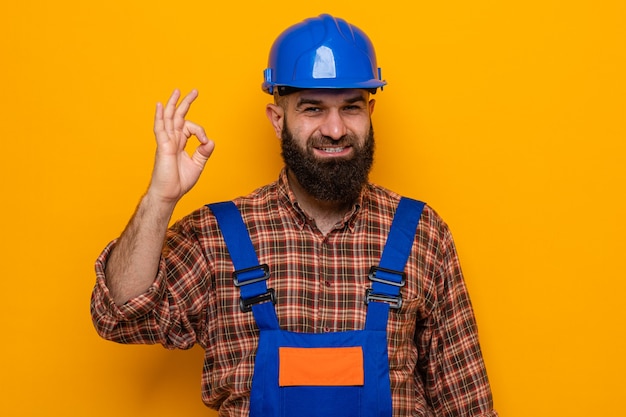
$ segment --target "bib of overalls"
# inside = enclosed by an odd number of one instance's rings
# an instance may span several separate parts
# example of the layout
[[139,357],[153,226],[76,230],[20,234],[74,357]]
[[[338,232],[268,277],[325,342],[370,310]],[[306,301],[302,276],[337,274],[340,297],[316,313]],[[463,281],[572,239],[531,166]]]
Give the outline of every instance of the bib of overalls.
[[218,222],[234,266],[234,284],[240,288],[242,311],[253,314],[260,333],[250,396],[250,417],[392,417],[392,409],[386,329],[390,308],[399,308],[401,304],[400,290],[404,283],[404,268],[410,253],[424,203],[406,198],[402,198],[396,212],[379,265],[370,270],[371,287],[366,293],[367,312],[365,328],[360,330],[325,333],[301,333],[282,330],[278,323],[273,290],[267,288],[266,281],[270,274],[268,265],[260,265],[245,225],[234,203],[228,202],[209,205]]

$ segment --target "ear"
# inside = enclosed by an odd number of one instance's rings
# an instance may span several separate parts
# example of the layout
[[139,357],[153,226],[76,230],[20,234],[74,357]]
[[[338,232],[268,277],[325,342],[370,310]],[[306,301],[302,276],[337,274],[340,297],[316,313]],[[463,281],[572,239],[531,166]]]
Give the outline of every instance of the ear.
[[282,136],[282,132],[284,124],[284,109],[280,106],[275,104],[269,103],[266,107],[266,115],[268,119],[272,125],[275,131],[276,136],[280,139]]
[[371,99],[368,104],[369,108],[369,110],[370,116],[374,111],[376,101],[375,99]]

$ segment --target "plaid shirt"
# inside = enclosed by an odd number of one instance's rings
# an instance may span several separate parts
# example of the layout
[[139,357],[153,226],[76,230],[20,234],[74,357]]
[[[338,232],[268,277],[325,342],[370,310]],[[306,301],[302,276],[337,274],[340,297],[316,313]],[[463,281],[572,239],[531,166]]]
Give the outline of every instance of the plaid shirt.
[[[157,278],[146,293],[117,308],[105,284],[104,267],[115,242],[106,247],[96,263],[97,280],[92,297],[92,318],[101,337],[121,343],[160,343],[169,348],[189,348],[197,343],[205,349],[202,383],[203,401],[224,416],[247,417],[258,332],[253,316],[239,310],[239,293],[232,281],[232,264],[214,217],[205,206],[174,224],[168,231]],[[281,328],[289,331],[318,333],[363,329],[366,315],[365,292],[371,284],[368,278],[369,267],[378,264],[400,196],[373,184],[367,186],[356,205],[332,231],[324,236],[299,207],[289,187],[284,169],[277,181],[235,201],[248,228],[260,262],[268,264],[272,271],[267,285],[276,291],[276,308]],[[394,416],[468,416],[495,417],[489,385],[478,341],[476,324],[449,228],[428,205],[423,212],[411,255],[406,266],[407,284],[402,288],[403,308],[391,311],[388,323],[388,347]]]

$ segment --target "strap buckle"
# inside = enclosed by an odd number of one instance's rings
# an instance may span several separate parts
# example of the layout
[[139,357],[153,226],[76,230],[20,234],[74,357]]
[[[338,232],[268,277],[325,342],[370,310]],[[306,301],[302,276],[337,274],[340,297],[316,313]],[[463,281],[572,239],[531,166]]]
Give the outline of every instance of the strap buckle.
[[395,296],[391,296],[382,294],[374,294],[371,288],[367,288],[365,295],[365,304],[368,305],[370,301],[379,302],[384,302],[389,304],[391,308],[397,310],[401,308],[402,304],[402,295]]
[[273,288],[269,288],[267,292],[250,298],[245,299],[242,297],[240,297],[240,308],[242,312],[246,313],[252,311],[252,306],[258,304],[271,301],[274,305],[276,304],[275,293]]
[[[235,287],[240,287],[246,285],[266,280],[270,277],[269,266],[266,264],[259,265],[234,271],[232,275]],[[254,271],[255,270],[260,270],[264,273],[262,276],[241,281],[239,280],[240,275]]]
[[[379,292],[375,294],[373,288],[366,289],[365,298],[365,304],[368,305],[370,301],[379,302],[383,302],[389,304],[391,309],[400,309],[402,305],[402,296],[399,291],[399,288],[406,286],[406,273],[377,266],[371,266],[368,276],[371,281],[377,283],[394,287],[398,289],[398,294],[394,296],[395,295],[384,294]],[[399,281],[384,279],[376,276],[378,271],[389,274],[396,275],[400,277]],[[376,289],[379,291],[382,289],[378,288]]]
[[[267,280],[270,276],[269,266],[266,264],[262,264],[251,267],[237,270],[232,273],[234,285],[237,287],[241,287],[253,284]],[[242,312],[250,312],[253,305],[271,301],[274,304],[276,304],[275,293],[274,289],[270,288],[264,293],[254,296],[245,298],[241,295],[239,304]],[[246,279],[241,279],[244,274],[252,275],[252,278]],[[254,277],[254,275],[262,274],[259,276]]]
[[[378,266],[371,266],[368,276],[371,281],[389,285],[397,287],[404,287],[406,283],[406,273],[402,271],[398,271],[380,267]],[[400,282],[382,279],[377,277],[376,274],[377,271],[379,271],[400,276]]]

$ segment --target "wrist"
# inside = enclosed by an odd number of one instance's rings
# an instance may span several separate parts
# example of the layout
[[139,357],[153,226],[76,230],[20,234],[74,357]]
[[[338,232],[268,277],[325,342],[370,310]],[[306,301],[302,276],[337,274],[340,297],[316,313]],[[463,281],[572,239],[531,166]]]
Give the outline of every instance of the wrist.
[[155,215],[158,219],[167,218],[168,222],[179,199],[164,198],[150,188],[143,197],[140,204],[140,208]]

